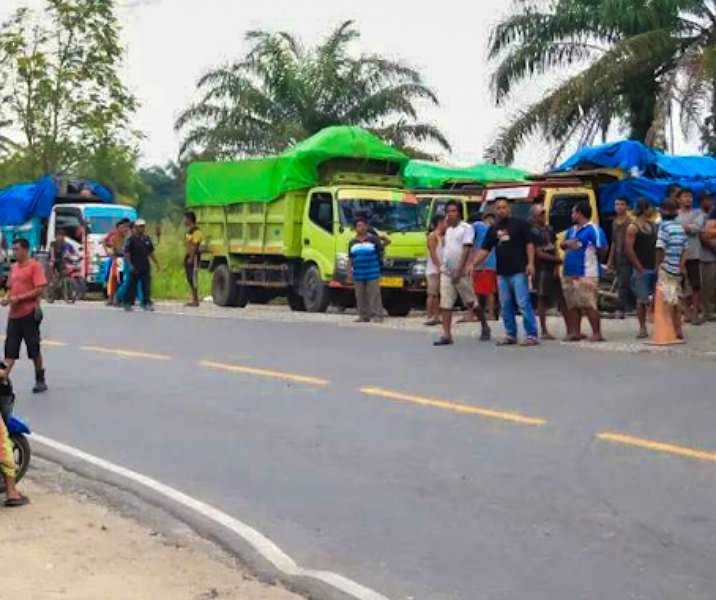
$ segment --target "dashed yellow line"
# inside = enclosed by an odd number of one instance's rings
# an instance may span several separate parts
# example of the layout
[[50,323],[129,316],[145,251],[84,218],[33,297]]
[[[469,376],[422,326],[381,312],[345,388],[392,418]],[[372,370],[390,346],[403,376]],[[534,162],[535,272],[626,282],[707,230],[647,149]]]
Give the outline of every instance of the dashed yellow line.
[[467,414],[532,426],[541,426],[547,423],[546,419],[525,416],[518,413],[499,411],[460,403],[456,403],[444,400],[410,395],[391,391],[379,388],[369,388],[360,389],[362,393],[372,396],[434,408],[450,411],[461,414]]
[[691,448],[658,441],[611,432],[604,432],[597,435],[597,439],[618,444],[646,449],[648,450],[716,463],[716,453]]
[[170,361],[174,358],[168,355],[144,352],[119,349],[108,348],[96,346],[82,346],[81,350],[88,352],[92,352],[97,353],[117,356],[125,358],[142,358],[161,361]]
[[68,345],[67,343],[59,341],[53,340],[43,340],[41,345],[48,347],[67,347]]
[[230,372],[246,374],[300,383],[325,386],[331,384],[328,380],[302,375],[280,371],[252,367],[208,361],[201,361],[200,366],[205,368]]

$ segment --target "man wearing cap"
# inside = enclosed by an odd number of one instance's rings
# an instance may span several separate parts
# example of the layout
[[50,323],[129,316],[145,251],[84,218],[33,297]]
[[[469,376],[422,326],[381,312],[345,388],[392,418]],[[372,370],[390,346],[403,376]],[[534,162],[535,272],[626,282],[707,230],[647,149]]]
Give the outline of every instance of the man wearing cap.
[[145,233],[146,223],[145,219],[139,219],[135,222],[133,235],[127,241],[125,249],[125,260],[130,271],[129,282],[124,304],[125,310],[131,311],[137,295],[137,287],[141,281],[143,293],[143,308],[148,311],[153,311],[153,304],[151,300],[151,268],[150,261],[154,263],[156,269],[160,272],[160,266],[156,258],[152,241]]

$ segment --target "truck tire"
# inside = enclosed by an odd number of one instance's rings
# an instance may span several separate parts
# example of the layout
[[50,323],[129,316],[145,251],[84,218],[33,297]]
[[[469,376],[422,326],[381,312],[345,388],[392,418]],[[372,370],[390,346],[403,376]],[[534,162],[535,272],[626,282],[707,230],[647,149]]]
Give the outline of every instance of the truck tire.
[[412,300],[409,294],[403,293],[394,293],[387,296],[384,302],[384,306],[389,316],[394,317],[407,317],[411,311],[412,305]]
[[213,301],[217,306],[226,307],[238,306],[238,290],[235,278],[226,264],[222,264],[217,266],[213,273],[212,282],[212,297]]
[[248,286],[241,285],[236,282],[236,298],[235,303],[232,305],[239,308],[244,308],[248,305],[250,298],[250,290]]
[[305,312],[306,310],[305,304],[302,296],[295,290],[291,289],[288,293],[287,298],[289,306],[293,312]]
[[330,293],[329,289],[324,283],[321,277],[318,267],[314,265],[309,265],[305,271],[302,280],[302,295],[306,311],[314,313],[325,313],[330,303]]

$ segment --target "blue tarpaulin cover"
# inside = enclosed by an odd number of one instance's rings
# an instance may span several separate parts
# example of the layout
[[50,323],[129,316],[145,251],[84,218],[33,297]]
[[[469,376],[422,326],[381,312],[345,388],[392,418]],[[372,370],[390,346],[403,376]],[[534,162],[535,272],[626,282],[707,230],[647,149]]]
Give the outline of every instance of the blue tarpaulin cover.
[[677,183],[693,192],[696,206],[701,194],[705,192],[716,193],[716,179],[682,179],[678,180],[670,179],[655,180],[642,177],[633,177],[614,183],[601,186],[598,191],[598,201],[600,213],[615,213],[615,201],[619,198],[626,198],[631,209],[635,208],[640,197],[649,200],[653,206],[660,207],[664,200],[668,195],[668,189],[673,183]]
[[585,170],[596,168],[616,169],[654,179],[679,179],[683,178],[694,179],[705,179],[716,178],[716,159],[709,156],[670,156],[649,148],[639,141],[628,140],[589,148],[585,148],[579,151],[556,169],[560,171]]
[[52,177],[46,176],[34,183],[13,185],[0,191],[0,225],[6,226],[11,225],[15,226],[24,224],[35,215],[45,218],[50,216],[57,193],[57,188]]
[[[0,190],[0,226],[21,226],[33,217],[49,218],[58,193],[58,189],[54,177],[47,175],[33,183],[17,184],[4,189]],[[103,203],[114,203],[113,193],[106,187],[95,182],[87,181],[82,181],[82,185],[88,187]]]

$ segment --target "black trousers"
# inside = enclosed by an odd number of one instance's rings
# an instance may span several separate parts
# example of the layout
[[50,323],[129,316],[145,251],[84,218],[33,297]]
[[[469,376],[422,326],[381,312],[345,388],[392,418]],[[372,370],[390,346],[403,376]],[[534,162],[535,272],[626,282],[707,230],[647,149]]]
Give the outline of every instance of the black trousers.
[[138,283],[141,281],[145,305],[151,304],[151,270],[145,270],[147,271],[133,272],[130,274],[128,286],[125,299],[125,304],[132,305],[135,303],[137,296]]

